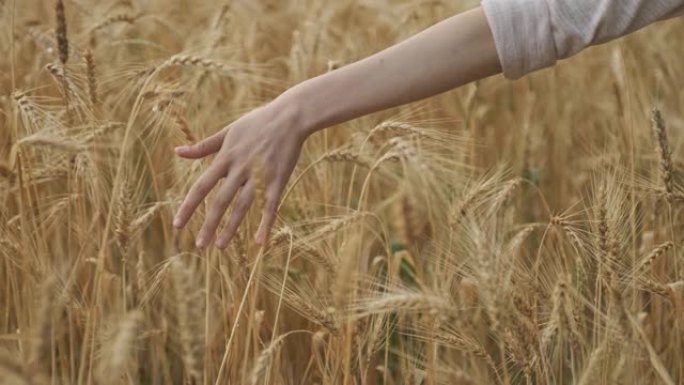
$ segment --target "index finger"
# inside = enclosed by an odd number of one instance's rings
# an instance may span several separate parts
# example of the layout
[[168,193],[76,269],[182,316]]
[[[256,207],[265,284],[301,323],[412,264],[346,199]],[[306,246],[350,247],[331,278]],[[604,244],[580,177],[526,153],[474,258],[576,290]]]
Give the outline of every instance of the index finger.
[[183,228],[201,202],[216,184],[226,173],[227,162],[219,156],[214,161],[196,181],[191,188],[177,212],[173,224],[178,229]]

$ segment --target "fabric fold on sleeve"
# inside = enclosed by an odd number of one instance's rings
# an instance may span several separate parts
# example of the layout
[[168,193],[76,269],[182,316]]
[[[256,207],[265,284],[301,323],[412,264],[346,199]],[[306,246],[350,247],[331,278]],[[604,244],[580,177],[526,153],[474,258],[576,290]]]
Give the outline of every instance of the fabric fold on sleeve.
[[481,4],[493,34],[498,55],[504,74],[507,78],[516,79],[528,73],[553,65],[558,60],[568,58],[590,46],[604,43],[638,30],[657,21],[681,15],[684,10],[684,0],[482,0]]
[[497,51],[504,75],[510,79],[517,79],[530,72],[554,65],[557,57],[556,48],[553,36],[550,13],[546,0],[483,0],[481,4],[493,34]]

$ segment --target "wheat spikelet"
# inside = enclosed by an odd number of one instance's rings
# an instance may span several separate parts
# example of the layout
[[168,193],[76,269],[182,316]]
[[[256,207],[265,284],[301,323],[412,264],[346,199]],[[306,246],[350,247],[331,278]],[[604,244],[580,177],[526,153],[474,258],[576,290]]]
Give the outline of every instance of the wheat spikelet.
[[577,287],[581,289],[586,286],[587,275],[584,266],[583,259],[584,253],[587,249],[587,245],[580,233],[567,219],[561,216],[556,216],[551,219],[551,225],[560,227],[564,234],[570,241],[570,243],[577,254],[575,261],[575,275],[577,278]]
[[575,251],[579,253],[583,252],[586,248],[585,242],[580,235],[579,231],[567,220],[563,217],[559,216],[552,217],[551,223],[552,225],[559,226],[563,232],[568,238],[570,242],[575,249]]
[[546,327],[542,332],[542,346],[548,347],[555,334],[559,333],[570,340],[572,344],[578,347],[578,337],[580,337],[576,316],[572,304],[572,300],[569,296],[568,291],[568,284],[565,278],[561,278],[557,283],[552,296],[552,309],[550,319]]
[[537,224],[531,224],[525,226],[512,237],[508,243],[506,248],[509,253],[514,253],[518,251],[523,244],[539,225]]
[[642,279],[640,283],[643,290],[647,291],[667,298],[671,293],[671,289],[664,285],[655,282],[649,279]]
[[[266,254],[270,254],[270,251],[281,247],[286,244],[289,246],[293,236],[292,230],[287,226],[283,226],[274,231],[268,241],[268,246]],[[236,249],[238,247],[243,248],[243,245],[236,245]],[[240,250],[240,252],[244,252],[244,250]]]
[[520,365],[528,383],[530,383],[532,375],[533,360],[532,359],[530,350],[530,346],[525,345],[510,327],[505,327],[502,336],[507,348],[510,350],[511,358],[519,365]]
[[436,333],[434,336],[435,340],[448,347],[465,352],[471,353],[477,357],[482,358],[493,371],[498,375],[498,368],[493,358],[478,341],[463,335],[456,335],[449,333]]
[[396,202],[395,209],[397,218],[395,227],[397,228],[402,244],[411,249],[417,245],[422,231],[425,225],[419,214],[419,209],[415,204],[410,195],[405,194]]
[[76,93],[76,87],[73,83],[67,76],[64,67],[55,63],[50,63],[45,67],[56,80],[61,84],[64,91],[64,96],[67,101],[69,97],[78,98],[78,96]]
[[667,242],[654,248],[639,264],[638,268],[638,272],[643,273],[650,269],[651,266],[654,261],[674,247],[674,242]]
[[395,311],[402,311],[415,312],[424,311],[435,312],[438,314],[454,314],[456,309],[442,298],[437,296],[420,293],[398,293],[394,294],[386,294],[376,298],[369,299],[355,306],[356,313],[357,317],[363,317],[374,314]]
[[9,235],[4,237],[0,238],[0,248],[5,254],[11,258],[20,254],[19,244],[15,241],[10,240]]
[[187,55],[177,55],[172,57],[162,64],[161,68],[176,66],[195,67],[203,68],[207,70],[228,70],[232,69],[232,68],[223,63],[208,59],[197,56]]
[[608,210],[609,206],[608,187],[606,182],[599,188],[598,203],[598,227],[597,238],[598,260],[601,267],[602,276],[596,278],[602,279],[610,287],[615,286],[617,277],[616,270],[619,265],[617,258],[617,252],[616,229],[612,228],[612,224],[609,220],[609,214]]
[[607,336],[611,341],[614,346],[611,348],[617,348],[620,344],[625,345],[632,329],[629,325],[627,311],[624,304],[624,297],[621,290],[617,286],[617,285],[614,281],[608,283],[607,288],[608,299],[607,310],[607,317],[606,324],[608,331]]
[[282,279],[269,273],[262,278],[265,286],[270,292],[280,297],[282,292],[282,298],[287,305],[293,310],[308,320],[324,327],[333,335],[337,335],[339,329],[336,310],[332,307],[328,306],[328,299],[323,295],[317,295],[313,297],[308,295],[316,290],[311,284],[306,281],[296,283],[291,287],[288,285],[282,286]]
[[13,170],[11,169],[9,165],[4,162],[0,161],[0,177],[2,177],[10,180],[10,181],[14,180],[15,174]]
[[118,201],[115,219],[115,232],[118,245],[122,254],[122,258],[127,258],[130,244],[132,229],[132,224],[134,212],[133,205],[133,193],[131,183],[129,179],[124,180],[123,189]]
[[123,23],[128,24],[132,24],[143,15],[141,14],[134,14],[122,13],[124,14],[119,14],[111,16],[106,19],[100,23],[94,26],[91,30],[91,35],[114,24]]
[[381,123],[373,128],[370,132],[368,136],[369,137],[373,136],[375,133],[390,132],[398,132],[406,134],[416,135],[419,137],[431,137],[426,131],[426,130],[407,123],[400,122],[394,121],[387,121]]
[[674,192],[667,197],[673,202],[681,203],[684,202],[684,193],[678,192]]
[[157,269],[154,275],[150,281],[145,280],[146,283],[143,285],[147,288],[140,301],[140,305],[142,306],[146,305],[157,295],[161,288],[163,282],[164,282],[170,271],[172,271],[172,266],[179,260],[180,256],[176,255],[164,261]]
[[67,63],[69,58],[69,42],[67,36],[67,24],[65,14],[65,10],[63,0],[56,0],[55,12],[56,18],[56,23],[55,34],[58,48],[59,58],[63,65]]
[[28,145],[33,146],[42,146],[70,153],[77,153],[82,151],[86,148],[80,143],[53,135],[49,135],[38,133],[22,138],[14,146]]
[[27,125],[26,130],[32,131],[37,128],[41,125],[41,120],[35,107],[27,95],[19,92],[15,92],[13,96],[16,103],[19,108],[22,118]]
[[599,220],[598,229],[598,249],[600,253],[600,261],[605,264],[608,258],[610,252],[609,245],[609,229],[607,209],[607,193],[605,187],[601,187],[599,191],[599,203],[598,222]]
[[578,379],[578,385],[591,385],[601,383],[601,369],[604,364],[604,360],[610,357],[612,353],[611,344],[606,340],[605,340],[591,352],[588,363]]
[[299,312],[303,316],[309,320],[314,322],[324,327],[333,335],[337,335],[339,331],[339,327],[336,320],[334,309],[329,309],[326,311],[322,311],[314,307],[306,300],[297,295],[288,295],[285,299],[288,304],[295,310]]
[[500,191],[496,194],[492,200],[492,208],[498,208],[504,205],[506,205],[512,200],[513,196],[522,184],[524,182],[524,178],[516,178],[505,182]]
[[[481,202],[486,201],[490,198],[492,193],[499,184],[501,176],[498,172],[486,178],[477,181],[472,185],[468,189],[461,199],[456,201],[456,204],[452,204],[448,215],[448,225],[452,228],[460,224],[466,216],[477,208]],[[509,185],[509,187],[515,187],[519,183],[514,180]]]
[[133,343],[142,320],[142,314],[138,311],[134,311],[127,314],[125,318],[121,321],[117,330],[113,338],[104,348],[95,372],[98,383],[102,385],[109,384],[113,385],[118,384],[120,380],[119,376],[125,369],[126,364],[129,360],[133,349]]
[[669,198],[670,195],[674,193],[674,169],[672,160],[672,156],[665,124],[659,109],[654,108],[652,112],[653,131],[655,140],[657,145],[657,150],[660,157],[660,171],[665,191]]
[[316,365],[316,368],[321,375],[323,374],[326,368],[325,363],[325,350],[326,344],[325,337],[327,333],[324,331],[316,331],[312,336],[311,351],[311,355],[313,358]]
[[333,278],[337,276],[337,264],[332,261],[318,250],[310,245],[300,244],[296,245],[297,249],[303,251],[308,258],[313,261],[319,265]]
[[357,211],[338,218],[333,219],[325,225],[315,231],[316,234],[324,235],[334,233],[341,229],[346,227],[372,214],[365,212]]
[[89,144],[98,139],[112,132],[125,126],[123,123],[115,122],[109,122],[102,125],[92,130],[87,131],[82,140],[84,144]]
[[245,273],[248,265],[248,252],[245,247],[245,241],[242,234],[239,230],[235,235],[235,240],[233,243],[234,248],[237,255],[237,260],[239,265]]
[[34,324],[34,334],[30,350],[30,357],[29,362],[37,369],[44,371],[48,368],[43,364],[51,361],[52,355],[52,346],[55,336],[56,330],[60,325],[64,307],[66,303],[66,297],[56,277],[52,277],[47,280],[42,288],[39,305],[36,309],[36,314]]
[[346,162],[352,163],[366,168],[370,168],[372,167],[371,163],[363,159],[362,159],[360,155],[349,150],[343,149],[338,149],[327,153],[322,156],[321,159],[323,161]]
[[162,203],[157,202],[143,212],[132,221],[130,225],[131,230],[131,234],[138,236],[149,226],[153,218],[158,214],[162,207]]
[[135,267],[137,294],[139,300],[142,300],[144,293],[148,290],[146,282],[146,272],[144,260],[144,251],[139,251],[137,261]]
[[45,385],[49,383],[43,375],[34,371],[27,370],[15,356],[0,350],[0,384],[7,385]]
[[98,92],[97,71],[96,66],[93,55],[91,50],[87,50],[84,54],[84,60],[86,68],[86,74],[88,87],[88,91],[89,99],[91,104],[91,108],[96,108],[98,104]]
[[177,115],[175,120],[177,125],[183,134],[185,138],[185,140],[189,143],[196,143],[196,139],[191,130],[188,123],[186,118],[182,117],[184,116]]
[[271,342],[260,354],[253,369],[249,380],[250,384],[255,385],[261,383],[271,383],[267,381],[269,371],[270,371],[274,357],[282,345],[287,334],[280,336]]
[[684,296],[684,280],[680,280],[680,281],[670,283],[666,285],[667,287],[680,296]]
[[171,89],[166,88],[157,86],[159,87],[152,90],[148,90],[144,92],[142,96],[147,99],[158,98],[174,99],[181,98],[188,93],[185,91],[171,88]]
[[173,281],[174,285],[176,306],[182,350],[182,358],[186,372],[196,385],[202,383],[204,355],[203,331],[204,327],[198,315],[203,314],[202,307],[202,298],[197,285],[194,284],[193,270],[188,267],[179,259],[171,263]]

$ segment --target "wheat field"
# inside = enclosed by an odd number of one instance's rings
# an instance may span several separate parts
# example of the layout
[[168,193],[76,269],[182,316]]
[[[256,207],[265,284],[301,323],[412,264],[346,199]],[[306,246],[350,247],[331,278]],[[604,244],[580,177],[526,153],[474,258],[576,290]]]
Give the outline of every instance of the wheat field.
[[251,241],[261,211],[253,208],[228,250],[197,250],[193,243],[207,207],[202,207],[185,230],[175,231],[171,223],[176,209],[207,161],[186,161],[173,156],[174,146],[195,142],[303,80],[353,62],[401,40],[442,19],[478,4],[475,0],[1,0],[0,111],[0,384],[51,385],[374,384],[684,384],[684,191],[682,147],[684,135],[684,26],[679,19],[664,22],[515,82],[496,76],[421,102],[364,117],[315,134],[307,142],[283,200],[275,230],[264,248]]

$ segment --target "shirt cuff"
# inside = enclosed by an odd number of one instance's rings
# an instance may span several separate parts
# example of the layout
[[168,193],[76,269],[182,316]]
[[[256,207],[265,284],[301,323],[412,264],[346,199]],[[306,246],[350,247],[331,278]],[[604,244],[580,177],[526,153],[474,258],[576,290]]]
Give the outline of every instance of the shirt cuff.
[[557,54],[551,26],[550,13],[546,0],[483,0],[481,4],[491,29],[502,69],[505,76],[510,79],[516,79],[536,70],[555,65],[557,58]]

